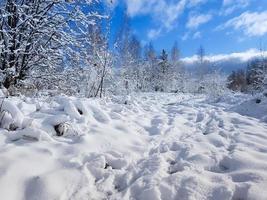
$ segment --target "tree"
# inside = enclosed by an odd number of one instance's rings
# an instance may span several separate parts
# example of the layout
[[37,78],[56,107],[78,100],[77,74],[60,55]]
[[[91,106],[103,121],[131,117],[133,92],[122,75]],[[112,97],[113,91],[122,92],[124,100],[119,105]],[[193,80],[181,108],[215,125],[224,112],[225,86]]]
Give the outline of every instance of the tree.
[[180,52],[178,47],[178,43],[175,41],[171,50],[171,59],[172,63],[175,63],[179,60],[180,56]]
[[247,82],[250,87],[250,91],[251,89],[253,93],[255,91],[260,91],[263,89],[264,77],[266,72],[266,68],[264,60],[258,59],[256,59],[252,61],[248,64],[247,71]]
[[168,55],[166,51],[163,49],[159,57],[159,59],[156,70],[154,72],[154,83],[155,91],[167,91],[170,89],[170,85],[173,79],[172,80],[171,66],[168,59]]
[[135,83],[133,83],[132,74],[131,76],[132,70],[131,68],[135,65],[134,55],[136,52],[134,53],[131,49],[130,45],[133,40],[132,36],[132,32],[129,21],[129,18],[125,9],[123,15],[122,20],[122,22],[119,28],[119,30],[116,36],[115,43],[115,47],[117,54],[116,64],[120,69],[120,76],[122,80],[121,81],[123,90],[127,93],[131,92],[135,87]]
[[167,52],[163,49],[161,54],[160,57],[160,64],[159,62],[160,68],[160,73],[165,74],[167,72],[169,65],[168,60],[168,56]]
[[197,51],[198,62],[196,64],[196,71],[199,81],[198,80],[199,84],[200,89],[201,88],[203,87],[202,80],[204,80],[204,76],[206,76],[210,71],[209,67],[209,63],[208,60],[205,59],[206,55],[205,57],[205,50],[203,46],[201,45]]
[[204,64],[205,54],[205,50],[203,46],[201,44],[198,50],[197,49],[197,54],[200,65],[203,65]]
[[177,92],[180,91],[184,91],[185,83],[185,70],[183,67],[181,62],[180,61],[180,51],[178,47],[178,43],[175,41],[171,50],[171,69],[173,73],[173,78],[172,83],[170,87],[171,87],[171,91]]
[[[86,6],[90,8],[92,1],[88,0],[69,1],[61,0],[56,1],[52,0],[7,0],[1,4],[0,13],[1,18],[0,23],[0,66],[2,78],[1,82],[4,87],[9,89],[12,86],[16,85],[20,82],[29,78],[34,79],[41,79],[48,80],[57,74],[59,68],[66,63],[66,59],[71,59],[74,52],[80,51],[79,47],[86,42],[82,36],[83,32],[87,25],[93,22],[99,15],[88,12],[84,12]],[[79,56],[80,63],[82,63],[80,54],[76,54]],[[49,72],[53,69],[53,73]]]
[[[111,16],[109,8],[105,8],[102,12],[105,20],[101,19],[98,19],[97,23],[89,26],[87,34],[90,42],[89,51],[85,52],[87,53],[86,57],[87,57],[86,69],[87,73],[86,73],[88,78],[86,84],[87,91],[86,92],[88,97],[92,96],[95,97],[99,96],[101,99],[102,95],[103,97],[104,89],[107,88],[106,82],[108,77],[111,76],[112,72],[113,61],[113,57],[109,49],[109,44],[110,30]],[[101,11],[98,12],[101,13]]]
[[228,88],[234,91],[238,91],[243,92],[245,91],[247,86],[246,75],[245,71],[243,69],[239,69],[241,70],[234,71],[228,76],[227,83],[228,81],[227,86]]
[[115,48],[117,51],[119,58],[119,63],[121,66],[126,65],[129,60],[131,59],[130,56],[130,42],[132,33],[131,29],[128,15],[126,10],[124,10],[122,18],[121,26],[120,24],[119,30],[116,35],[115,42]]
[[129,49],[131,56],[131,57],[133,60],[132,65],[129,70],[130,75],[131,74],[132,79],[131,81],[133,85],[133,89],[136,90],[144,90],[144,82],[145,76],[143,72],[144,72],[144,69],[142,69],[144,66],[142,60],[141,53],[142,55],[142,47],[140,42],[136,36],[134,35],[132,35],[130,41]]
[[150,91],[155,89],[155,82],[154,82],[156,75],[157,61],[157,57],[156,52],[155,50],[152,42],[150,42],[144,46],[144,55],[143,53],[144,60],[144,64],[143,64],[145,67],[146,75],[145,80],[146,78],[146,90]]
[[137,37],[134,35],[133,34],[130,38],[130,42],[129,46],[130,48],[129,50],[131,55],[134,60],[139,61],[141,60],[142,48],[141,44]]
[[149,63],[153,63],[156,59],[156,53],[152,42],[148,42],[150,43],[148,44],[144,47],[144,58],[145,60],[151,62]]

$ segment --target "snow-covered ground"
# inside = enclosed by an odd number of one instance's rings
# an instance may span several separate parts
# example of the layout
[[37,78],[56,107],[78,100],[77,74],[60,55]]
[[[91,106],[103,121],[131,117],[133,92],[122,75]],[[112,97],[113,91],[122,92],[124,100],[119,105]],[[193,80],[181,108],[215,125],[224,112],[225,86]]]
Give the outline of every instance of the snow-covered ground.
[[[93,99],[80,99],[68,97],[57,97],[44,99],[16,98],[5,99],[1,106],[1,127],[6,128],[0,130],[0,199],[9,200],[51,200],[56,199],[69,200],[95,199],[170,200],[202,199],[225,200],[243,200],[247,199],[267,200],[267,100],[263,99],[258,105],[253,98],[246,100],[247,96],[228,96],[216,101],[207,101],[205,96],[195,96],[183,94],[137,94],[127,99],[127,103],[121,98],[117,98],[101,100]],[[58,137],[55,128],[65,135]]]

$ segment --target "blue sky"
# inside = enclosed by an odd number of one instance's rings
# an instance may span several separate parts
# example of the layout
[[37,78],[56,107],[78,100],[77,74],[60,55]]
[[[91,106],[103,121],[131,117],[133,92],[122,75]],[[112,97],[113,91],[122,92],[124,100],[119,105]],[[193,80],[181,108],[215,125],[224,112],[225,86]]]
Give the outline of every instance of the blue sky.
[[254,48],[262,48],[267,49],[267,0],[117,0],[114,12],[115,14],[113,26],[119,25],[123,10],[126,10],[130,18],[131,26],[136,36],[144,43],[152,41],[155,47],[159,51],[162,49],[170,49],[174,41],[178,42],[183,57],[189,57],[195,54],[199,46],[203,45],[207,54],[215,55],[220,54],[228,54],[236,52],[244,52]]

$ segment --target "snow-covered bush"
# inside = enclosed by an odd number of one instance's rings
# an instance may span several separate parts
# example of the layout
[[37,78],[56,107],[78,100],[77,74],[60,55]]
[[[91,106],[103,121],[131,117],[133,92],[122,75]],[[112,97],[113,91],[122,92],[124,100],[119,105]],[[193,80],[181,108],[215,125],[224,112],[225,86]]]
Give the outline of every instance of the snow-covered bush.
[[24,117],[22,113],[14,103],[5,98],[2,98],[0,104],[0,127],[9,130],[16,130],[17,128],[21,128],[23,123]]
[[226,81],[227,77],[220,73],[216,71],[212,73],[207,75],[205,78],[204,84],[204,89],[205,93],[213,97],[217,97],[221,96],[227,92],[228,90],[226,86]]

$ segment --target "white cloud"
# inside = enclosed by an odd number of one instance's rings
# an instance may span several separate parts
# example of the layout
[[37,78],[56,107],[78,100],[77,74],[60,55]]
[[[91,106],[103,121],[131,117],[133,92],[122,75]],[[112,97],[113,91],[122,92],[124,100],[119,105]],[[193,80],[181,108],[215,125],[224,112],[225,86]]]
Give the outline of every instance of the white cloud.
[[177,1],[173,2],[168,2],[165,0],[125,0],[127,5],[127,10],[128,14],[132,17],[142,15],[148,15],[152,17],[154,21],[155,22],[156,22],[158,27],[159,27],[157,31],[156,30],[152,30],[148,32],[148,37],[153,39],[160,35],[162,31],[166,30],[169,31],[173,29],[179,16],[184,12],[185,7],[186,3],[189,0],[180,0],[178,3]]
[[212,15],[210,14],[204,14],[200,15],[191,15],[186,25],[187,28],[191,29],[195,29],[199,27],[201,25],[206,23],[212,19]]
[[221,13],[219,14],[224,15],[225,15],[225,16],[230,14],[239,9],[246,8],[248,6],[249,6],[251,0],[223,0],[222,9]]
[[[205,59],[213,63],[228,62],[230,61],[246,62],[254,58],[267,55],[267,51],[263,52],[259,50],[255,49],[249,49],[249,50],[242,52],[227,54],[208,55]],[[186,57],[181,60],[186,64],[190,65],[193,64],[198,61],[198,57],[199,56],[195,55],[191,57]]]
[[190,31],[189,31],[185,33],[184,34],[181,39],[184,41],[188,40],[189,38],[194,39],[198,39],[202,37],[202,35],[200,31],[198,31],[194,33],[193,33]]
[[198,31],[194,33],[192,37],[194,38],[192,39],[197,39],[201,38],[202,34],[201,36],[201,32]]
[[[240,1],[240,0],[223,0],[223,6],[229,6],[229,5],[232,5],[233,3],[237,1]],[[242,0],[241,1],[242,1]]]
[[182,36],[182,40],[184,41],[188,39],[190,34],[191,33],[187,32]]
[[223,0],[223,6],[231,6],[235,4],[245,5],[250,4],[248,3],[252,0]]
[[[156,24],[160,31],[169,31],[173,29],[173,28],[177,26],[179,17],[184,13],[185,9],[194,6],[196,6],[205,2],[207,2],[207,0],[124,0],[127,6],[127,11],[129,15],[129,16],[133,17],[142,15],[146,15],[151,16],[153,20]],[[147,33],[151,36],[158,36],[162,33],[158,33],[158,31],[152,30]]]
[[148,37],[151,41],[152,40],[158,37],[161,33],[161,29],[152,29],[148,31]]
[[215,29],[220,30],[222,30],[226,28],[232,28],[235,30],[242,30],[246,36],[262,36],[266,34],[267,32],[267,11],[265,11],[260,13],[256,12],[246,12],[235,18],[231,19],[221,26],[220,26]]
[[[134,16],[142,14],[146,14],[152,11],[157,4],[157,0],[149,0],[151,1],[143,0],[126,0],[127,7],[127,11],[130,16]],[[159,1],[159,3],[162,3],[162,1]]]
[[189,7],[197,6],[197,5],[206,3],[208,1],[206,0],[190,0],[189,3]]
[[140,15],[150,15],[156,20],[158,20],[166,26],[168,27],[169,26],[177,19],[179,15],[183,13],[187,0],[180,0],[178,3],[177,1],[174,3],[168,2],[165,0],[126,0],[128,14],[132,17]]

